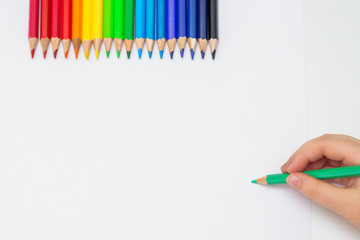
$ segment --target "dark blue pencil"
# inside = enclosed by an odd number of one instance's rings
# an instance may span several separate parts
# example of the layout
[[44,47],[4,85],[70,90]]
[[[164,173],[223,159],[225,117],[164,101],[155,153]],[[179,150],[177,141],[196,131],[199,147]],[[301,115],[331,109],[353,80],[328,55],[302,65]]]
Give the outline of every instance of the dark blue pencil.
[[190,47],[191,58],[194,59],[195,49],[196,49],[198,33],[197,32],[197,5],[198,1],[196,0],[188,0],[188,4],[187,7],[188,13],[187,30],[189,47]]
[[199,0],[199,21],[198,30],[199,36],[198,40],[202,59],[204,59],[205,55],[206,49],[208,42],[207,37],[208,39],[208,0]]
[[187,26],[186,23],[187,21],[186,16],[187,18],[186,13],[187,9],[186,8],[186,0],[178,0],[177,3],[177,23],[176,21],[177,27],[177,42],[180,50],[180,54],[182,58],[184,55],[184,49],[186,45],[187,38],[186,31]]

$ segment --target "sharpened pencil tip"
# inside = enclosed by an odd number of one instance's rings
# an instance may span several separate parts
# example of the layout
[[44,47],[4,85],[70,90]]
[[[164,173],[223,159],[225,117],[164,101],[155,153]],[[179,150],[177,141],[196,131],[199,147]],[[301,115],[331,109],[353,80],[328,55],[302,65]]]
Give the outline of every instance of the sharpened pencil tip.
[[54,59],[56,59],[58,50],[57,48],[53,53],[54,57]]
[[96,59],[98,59],[99,55],[99,51],[96,51],[95,49]]
[[170,52],[170,56],[172,60],[173,58],[173,56],[174,52]]
[[252,180],[251,183],[257,184],[257,180]]
[[64,54],[66,59],[68,58],[68,52],[67,50]]
[[31,52],[31,58],[34,58],[35,50],[36,49],[32,49]]
[[148,51],[149,58],[151,59],[152,57],[152,52],[150,51]]
[[193,61],[194,58],[194,54],[195,54],[193,49],[190,49],[191,57]]
[[47,50],[46,49],[43,53],[43,56],[45,60],[47,54]]
[[131,53],[131,51],[127,51],[127,58],[130,59]]
[[201,56],[203,60],[205,57],[205,52],[203,51],[201,51]]
[[77,49],[73,50],[75,51],[75,58],[78,59],[78,53],[79,53]]
[[142,53],[142,49],[140,47],[138,50],[138,55],[139,59],[141,59]]
[[163,52],[165,51],[161,50],[160,53],[160,58],[163,59]]
[[181,58],[185,57],[184,56],[184,49],[181,49],[180,52]]
[[109,58],[110,51],[106,51],[107,58]]
[[215,49],[212,53],[212,59],[214,60],[215,59],[216,51]]
[[117,58],[120,58],[120,51],[117,51]]
[[89,57],[89,52],[85,52],[85,57],[88,61]]

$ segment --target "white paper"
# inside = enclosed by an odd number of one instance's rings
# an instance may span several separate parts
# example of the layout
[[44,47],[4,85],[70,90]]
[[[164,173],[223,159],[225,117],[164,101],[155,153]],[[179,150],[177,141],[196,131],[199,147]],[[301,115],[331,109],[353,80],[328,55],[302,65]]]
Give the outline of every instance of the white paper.
[[41,48],[38,44],[35,60],[31,60],[27,40],[28,5],[11,0],[0,10],[1,38],[0,123],[0,239],[13,240],[73,240],[122,239],[126,240],[145,239],[149,240],[262,239],[310,239],[310,209],[308,200],[286,186],[266,187],[250,184],[251,180],[269,173],[277,173],[284,162],[306,139],[306,93],[305,89],[302,5],[301,0],[255,1],[219,1],[220,39],[216,61],[211,61],[209,48],[205,60],[201,60],[198,48],[195,61],[190,60],[188,47],[184,59],[180,59],[178,48],[171,62],[168,52],[164,53],[165,59],[160,61],[156,47],[151,62],[144,53],[141,62],[137,59],[135,45],[131,61],[126,60],[124,49],[118,61],[113,47],[110,60],[106,59],[103,46],[98,62],[92,50],[90,61],[85,61],[82,50],[79,61],[75,61],[72,48],[68,60],[64,60],[62,46],[59,51],[57,60],[53,60],[50,45],[47,60],[42,60]]

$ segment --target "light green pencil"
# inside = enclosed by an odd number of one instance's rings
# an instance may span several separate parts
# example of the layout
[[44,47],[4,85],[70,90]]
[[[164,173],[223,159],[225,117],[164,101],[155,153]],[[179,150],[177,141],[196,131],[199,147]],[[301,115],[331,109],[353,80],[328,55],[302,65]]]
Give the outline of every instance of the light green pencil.
[[111,47],[113,36],[113,28],[114,30],[113,23],[113,0],[104,0],[103,5],[103,38],[104,40],[107,57],[109,58],[109,55]]
[[[348,166],[346,167],[332,168],[304,171],[303,173],[307,174],[318,179],[323,180],[331,179],[344,178],[356,177],[360,176],[360,166]],[[289,173],[285,173],[281,174],[274,174],[263,177],[252,181],[252,183],[262,184],[265,185],[269,185],[286,184],[286,179],[289,175]]]
[[125,38],[124,34],[125,20],[124,22],[125,14],[125,0],[113,0],[114,8],[114,16],[113,20],[114,34],[114,40],[118,59],[120,56],[120,52]]

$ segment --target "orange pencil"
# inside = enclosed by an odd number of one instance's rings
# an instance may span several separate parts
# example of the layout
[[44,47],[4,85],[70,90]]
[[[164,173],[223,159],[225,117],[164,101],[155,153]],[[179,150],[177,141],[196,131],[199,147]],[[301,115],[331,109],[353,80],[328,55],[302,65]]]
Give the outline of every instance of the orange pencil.
[[62,42],[64,50],[65,58],[67,58],[71,42],[72,34],[72,0],[63,0],[62,3]]
[[74,48],[76,60],[78,58],[78,54],[81,46],[82,38],[82,16],[83,6],[82,8],[83,1],[81,0],[73,0],[72,13],[72,40]]

